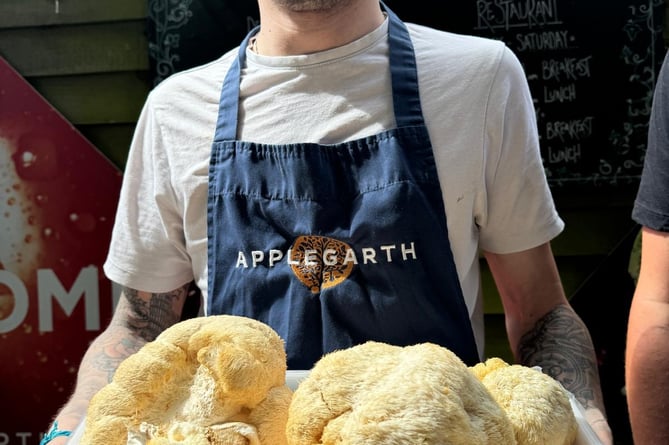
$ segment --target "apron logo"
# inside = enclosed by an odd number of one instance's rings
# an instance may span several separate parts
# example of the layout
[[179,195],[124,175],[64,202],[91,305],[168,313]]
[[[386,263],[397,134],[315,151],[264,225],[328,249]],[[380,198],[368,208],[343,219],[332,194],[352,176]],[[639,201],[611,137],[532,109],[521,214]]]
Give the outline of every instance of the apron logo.
[[349,245],[341,241],[332,238],[312,235],[298,237],[289,251],[289,264],[296,277],[315,294],[324,289],[333,287],[344,281],[350,274],[357,260],[348,258],[353,251]]
[[273,249],[268,252],[259,251],[252,251],[249,259],[243,251],[239,251],[235,268],[243,268],[265,266],[272,268],[285,258],[295,276],[314,293],[336,286],[346,280],[350,275],[354,266],[361,262],[365,264],[391,263],[400,256],[402,261],[417,260],[414,243],[395,245],[382,245],[377,248],[371,247],[361,248],[359,254],[345,242],[329,237],[314,235],[304,235],[297,238],[285,254],[281,250]]

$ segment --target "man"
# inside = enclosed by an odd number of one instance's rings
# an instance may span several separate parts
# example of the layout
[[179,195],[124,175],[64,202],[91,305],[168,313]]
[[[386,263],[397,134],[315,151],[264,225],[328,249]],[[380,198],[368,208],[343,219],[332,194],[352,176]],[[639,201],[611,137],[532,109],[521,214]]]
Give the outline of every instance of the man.
[[641,240],[641,262],[638,280],[629,314],[626,353],[626,391],[634,444],[658,444],[669,443],[669,427],[665,419],[666,406],[669,400],[665,393],[669,383],[669,352],[667,345],[669,338],[669,124],[669,59],[665,58],[655,90],[649,129],[648,145],[640,185],[632,212],[633,219],[642,225]]
[[566,300],[548,242],[564,228],[554,208],[541,163],[532,101],[520,63],[502,43],[445,33],[413,24],[409,29],[378,0],[259,0],[261,26],[236,49],[207,65],[171,77],[152,92],[140,118],[129,159],[109,256],[104,268],[109,278],[124,285],[123,297],[108,329],[92,344],[83,361],[75,394],[58,416],[59,428],[70,429],[79,421],[92,394],[109,379],[120,361],[179,319],[192,282],[202,291],[204,314],[231,313],[260,319],[274,328],[286,342],[289,368],[308,369],[323,353],[371,339],[401,345],[430,341],[449,347],[470,365],[483,357],[483,319],[480,295],[479,252],[484,251],[505,305],[509,338],[517,359],[528,366],[540,366],[571,390],[588,410],[589,419],[606,444],[610,444],[593,348],[587,329]]

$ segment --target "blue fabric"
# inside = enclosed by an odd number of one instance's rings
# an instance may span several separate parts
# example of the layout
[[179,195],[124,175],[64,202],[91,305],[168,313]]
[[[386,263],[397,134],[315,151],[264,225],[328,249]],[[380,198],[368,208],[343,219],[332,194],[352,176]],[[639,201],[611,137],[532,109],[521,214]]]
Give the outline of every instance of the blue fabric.
[[654,94],[653,105],[649,126],[648,142],[641,181],[633,209],[632,218],[640,224],[658,231],[669,232],[669,53],[665,58],[659,74]]
[[477,349],[448,240],[445,212],[433,153],[420,106],[414,53],[406,26],[383,4],[390,18],[389,35],[394,107],[398,128],[368,138],[326,146],[307,143],[268,145],[236,140],[240,69],[244,64],[245,49],[254,29],[240,47],[238,60],[229,71],[222,90],[219,118],[211,156],[208,206],[209,314],[225,313],[248,316],[272,326],[286,342],[289,369],[309,369],[325,353],[371,340],[399,345],[432,342],[448,347],[470,365],[478,361]]
[[72,431],[62,430],[58,430],[58,423],[56,420],[52,425],[49,431],[44,435],[40,441],[40,445],[46,445],[54,439],[61,436],[68,437],[71,435]]

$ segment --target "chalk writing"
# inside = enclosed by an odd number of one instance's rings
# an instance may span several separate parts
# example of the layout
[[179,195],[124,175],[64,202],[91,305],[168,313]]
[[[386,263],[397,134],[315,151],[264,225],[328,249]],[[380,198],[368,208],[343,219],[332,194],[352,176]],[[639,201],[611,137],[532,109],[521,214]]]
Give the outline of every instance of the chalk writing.
[[478,24],[477,29],[502,29],[507,30],[511,28],[521,27],[526,28],[541,27],[554,24],[560,24],[561,22],[558,17],[557,4],[557,0],[477,0],[477,4]]
[[629,76],[627,80],[627,88],[630,93],[625,98],[624,118],[611,128],[608,136],[609,152],[606,157],[601,156],[598,170],[611,184],[624,182],[628,183],[634,178],[638,179],[643,165],[647,138],[648,124],[652,103],[652,98],[661,59],[658,59],[658,49],[660,45],[663,28],[660,18],[664,7],[664,0],[652,0],[639,4],[628,5],[628,17],[622,29],[624,40],[620,53],[620,57]]
[[582,155],[580,142],[572,145],[566,145],[557,147],[548,145],[547,149],[548,155],[548,163],[552,164],[559,163],[568,163],[577,164],[581,159]]
[[657,55],[662,43],[664,0],[620,0],[576,2],[564,0],[477,0],[473,26],[475,33],[504,41],[516,54],[523,65],[533,98],[545,171],[552,186],[587,183],[595,186],[621,184],[639,177],[647,138],[647,125],[652,103],[652,94],[661,62]]
[[543,90],[543,100],[545,104],[555,103],[560,102],[558,103],[572,102],[576,101],[576,83],[572,83],[567,85],[560,85],[556,87],[551,87],[544,85]]
[[515,51],[519,53],[531,51],[545,51],[566,50],[572,48],[576,37],[570,35],[569,30],[557,30],[553,31],[533,32],[524,34],[520,33],[516,34],[515,39]]
[[561,141],[572,140],[576,140],[588,137],[593,134],[593,125],[594,117],[591,116],[580,119],[575,119],[567,121],[555,121],[547,122],[545,126],[547,140],[559,139]]
[[193,14],[190,8],[193,0],[183,0],[179,2],[173,2],[169,7],[166,2],[154,0],[149,0],[148,7],[149,18],[155,23],[155,30],[157,37],[156,41],[160,43],[149,42],[149,52],[150,56],[156,63],[155,69],[157,74],[154,80],[154,86],[171,74],[175,72],[175,64],[179,59],[178,49],[180,44],[180,35],[177,30],[187,24]]
[[541,64],[542,70],[542,79],[545,80],[561,81],[566,80],[572,81],[581,78],[587,78],[591,77],[590,63],[593,56],[589,55],[581,58],[573,57],[566,57],[559,59],[553,59],[543,60]]

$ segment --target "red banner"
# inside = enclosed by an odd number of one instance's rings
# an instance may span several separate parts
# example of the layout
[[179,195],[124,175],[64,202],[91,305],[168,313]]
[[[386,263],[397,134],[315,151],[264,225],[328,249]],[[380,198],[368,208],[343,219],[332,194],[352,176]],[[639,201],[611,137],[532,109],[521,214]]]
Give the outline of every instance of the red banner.
[[4,60],[0,57],[0,401],[3,408],[0,417],[0,445],[19,444],[37,444],[54,415],[73,390],[79,363],[88,345],[108,323],[113,307],[111,283],[104,277],[101,267],[107,252],[121,181],[121,172],[88,141]]

